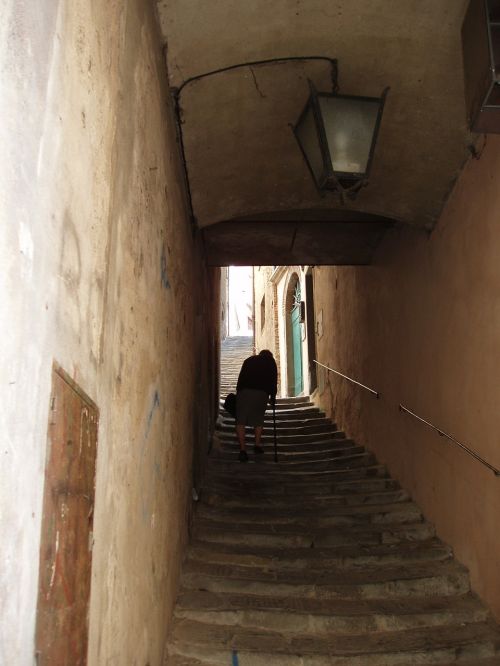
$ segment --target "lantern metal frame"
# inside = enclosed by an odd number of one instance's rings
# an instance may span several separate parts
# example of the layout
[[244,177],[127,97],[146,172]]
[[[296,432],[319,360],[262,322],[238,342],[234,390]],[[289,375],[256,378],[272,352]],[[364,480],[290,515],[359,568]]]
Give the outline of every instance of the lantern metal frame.
[[[318,92],[313,84],[309,79],[310,95],[296,123],[292,128],[296,139],[308,168],[320,194],[324,194],[325,190],[340,191],[354,196],[360,188],[367,184],[379,131],[386,98],[390,87],[385,88],[380,97],[376,97],[349,95],[335,93]],[[361,102],[378,103],[378,110],[371,141],[370,149],[365,171],[361,173],[345,172],[336,172],[333,168],[333,163],[320,104],[320,98],[330,98],[356,100]],[[323,171],[319,180],[315,175],[306,152],[298,135],[298,130],[310,108],[312,109],[314,122],[323,164]]]

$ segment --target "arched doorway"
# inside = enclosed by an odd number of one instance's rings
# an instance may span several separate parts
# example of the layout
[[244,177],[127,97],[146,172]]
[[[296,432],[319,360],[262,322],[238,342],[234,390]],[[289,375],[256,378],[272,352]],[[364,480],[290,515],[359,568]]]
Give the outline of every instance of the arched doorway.
[[302,347],[302,336],[301,325],[302,317],[301,294],[301,287],[298,275],[293,274],[288,287],[286,302],[287,342],[288,372],[287,371],[288,385],[288,394],[291,396],[296,396],[301,394],[303,390]]

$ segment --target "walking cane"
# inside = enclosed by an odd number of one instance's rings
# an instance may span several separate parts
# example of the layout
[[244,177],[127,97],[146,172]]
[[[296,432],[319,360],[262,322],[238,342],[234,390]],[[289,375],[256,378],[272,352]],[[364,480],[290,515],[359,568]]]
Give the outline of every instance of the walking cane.
[[276,423],[275,402],[275,400],[273,403],[273,413],[274,433],[274,460],[276,464],[278,462],[277,447]]

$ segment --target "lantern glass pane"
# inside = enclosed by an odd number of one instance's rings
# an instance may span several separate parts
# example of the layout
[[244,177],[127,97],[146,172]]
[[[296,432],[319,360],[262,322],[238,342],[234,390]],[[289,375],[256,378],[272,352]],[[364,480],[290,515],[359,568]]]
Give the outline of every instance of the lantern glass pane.
[[326,96],[320,96],[319,101],[324,123],[326,135],[332,161],[333,169],[336,173],[345,173],[360,176],[366,174],[369,161],[372,142],[377,122],[380,100],[368,100]]
[[312,106],[309,105],[303,115],[298,125],[295,130],[296,135],[308,162],[313,175],[318,183],[324,175],[324,167],[317,128],[316,127]]

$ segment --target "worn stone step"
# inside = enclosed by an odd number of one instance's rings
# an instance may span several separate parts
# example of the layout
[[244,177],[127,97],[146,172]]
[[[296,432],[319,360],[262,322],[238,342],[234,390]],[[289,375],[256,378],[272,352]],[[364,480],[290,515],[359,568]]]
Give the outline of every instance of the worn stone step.
[[296,469],[291,466],[282,466],[279,462],[261,460],[262,456],[256,456],[258,462],[250,460],[248,464],[241,465],[238,461],[227,463],[220,462],[216,459],[211,459],[207,466],[207,470],[209,474],[223,478],[237,478],[250,484],[260,479],[266,479],[267,483],[279,483],[288,480],[289,482],[302,480],[306,482],[321,481],[345,481],[368,477],[387,477],[386,467],[377,463],[362,466],[351,469],[316,469],[310,467],[306,469]]
[[[294,473],[313,471],[315,472],[335,470],[349,470],[368,467],[374,465],[376,461],[375,457],[372,453],[364,451],[360,453],[353,453],[349,451],[339,455],[322,455],[318,454],[312,457],[280,456],[277,463],[269,457],[265,458],[262,454],[258,454],[256,463],[260,466],[264,465],[272,467],[272,473],[286,472],[288,467]],[[212,459],[212,463],[221,468],[226,467],[233,467],[236,462],[239,468],[240,464],[238,460],[234,460],[232,455],[223,454]]]
[[[414,652],[402,661],[398,654],[387,654],[377,655],[377,662],[367,656],[357,657],[335,657],[312,655],[287,655],[243,653],[228,649],[224,651],[215,651],[205,652],[201,660],[191,655],[186,657],[181,654],[175,654],[167,655],[165,666],[218,666],[232,663],[241,666],[292,666],[412,666],[427,664],[438,666],[500,666],[500,661],[498,657],[491,658],[479,656],[474,656],[472,661],[466,658],[451,654],[453,649],[435,651],[429,656],[424,652],[418,653]],[[472,646],[468,647],[468,653],[472,653]],[[444,657],[446,662],[441,661]],[[175,649],[180,649],[177,645]],[[452,657],[454,661],[449,661]]]
[[216,610],[255,610],[294,613],[314,615],[361,616],[376,613],[392,615],[403,615],[409,613],[433,613],[459,606],[463,609],[469,604],[476,608],[481,608],[485,618],[489,618],[489,612],[472,593],[453,596],[413,596],[409,598],[365,599],[334,599],[310,597],[296,597],[273,595],[256,595],[243,593],[215,592],[204,589],[182,589],[177,598],[178,608],[185,609]]
[[384,526],[350,526],[346,528],[315,530],[299,532],[285,526],[280,529],[273,529],[272,525],[266,530],[264,526],[255,526],[247,529],[245,533],[236,530],[232,530],[225,524],[206,520],[201,523],[196,523],[194,527],[194,535],[198,540],[210,542],[236,544],[246,544],[249,548],[258,546],[292,548],[335,547],[345,545],[363,545],[396,544],[401,542],[426,540],[435,536],[434,527],[428,523],[408,524]]
[[[345,439],[345,432],[341,430],[333,430],[317,433],[286,435],[280,435],[277,439],[278,446],[290,444],[303,444],[329,442],[338,439]],[[219,432],[218,435],[222,442],[236,442],[236,437],[235,432]],[[274,443],[274,433],[264,433],[262,436],[262,442],[271,444]],[[253,443],[253,435],[246,438],[250,443]]]
[[[302,416],[292,413],[282,416],[276,415],[276,428],[290,428],[303,426],[326,425],[333,427],[334,422],[326,418],[323,412],[317,412],[306,418]],[[218,421],[218,427],[227,427],[234,429],[235,421],[233,417],[223,413],[220,413]],[[271,413],[266,412],[264,416],[263,428],[274,429],[274,421]]]
[[[404,631],[386,631],[363,634],[321,636],[308,634],[283,635],[279,632],[263,629],[251,629],[222,625],[209,625],[187,619],[175,620],[170,652],[203,659],[206,663],[225,664],[234,649],[240,657],[242,666],[262,666],[270,664],[302,666],[306,664],[324,665],[375,666],[401,666],[405,664],[434,664],[448,660],[457,664],[471,658],[492,658],[497,651],[498,633],[491,624],[484,622],[432,627],[416,628]],[[318,657],[326,659],[318,662]]]
[[210,542],[193,539],[188,557],[209,562],[230,563],[232,558],[235,565],[252,566],[256,563],[260,563],[264,566],[269,566],[269,562],[279,561],[283,568],[300,568],[321,560],[326,568],[331,565],[354,566],[362,566],[366,564],[391,563],[401,563],[425,560],[447,560],[452,558],[452,549],[435,537],[423,540],[388,544],[342,544],[325,548],[317,547],[298,547],[288,550],[266,546],[255,547],[250,550],[245,543],[224,543]]
[[302,507],[300,513],[287,507],[279,508],[271,508],[267,511],[259,511],[243,506],[235,508],[223,507],[213,507],[203,504],[199,507],[197,514],[197,520],[205,519],[237,525],[239,530],[244,530],[247,524],[255,525],[272,523],[273,528],[279,525],[291,525],[301,529],[308,527],[329,527],[362,524],[412,523],[422,521],[423,517],[419,508],[411,501],[380,505],[373,504],[357,506],[325,506],[321,508],[317,506]]
[[[278,441],[277,450],[278,456],[284,460],[297,458],[300,456],[307,458],[316,455],[320,457],[330,453],[336,456],[358,454],[367,452],[366,448],[355,444],[352,440],[340,437],[326,439],[323,441],[315,441],[303,443],[297,442],[290,442],[284,443]],[[239,452],[239,445],[236,438],[217,438],[218,452],[228,455]],[[261,460],[275,463],[274,458],[274,439],[270,439],[261,441],[261,446],[268,455]],[[246,438],[247,452],[249,455],[254,453],[254,437]],[[234,458],[230,459],[234,462]]]
[[[301,423],[301,425],[291,426],[289,422],[277,422],[276,427],[277,435],[312,434],[326,432],[330,432],[338,430],[335,424],[328,420],[322,420],[318,419],[316,423]],[[232,423],[228,422],[223,422],[217,427],[217,431],[221,433],[226,433],[234,435],[235,430],[234,421]],[[263,435],[273,435],[274,431],[274,425],[265,423],[263,429]],[[249,436],[253,433],[253,429],[250,425],[244,429]]]
[[[308,408],[319,410],[314,403],[310,400],[309,396],[299,396],[295,397],[276,398],[275,411],[290,410],[297,408],[301,409]],[[223,406],[226,395],[225,391],[229,392],[236,392],[235,386],[231,383],[225,383],[220,385],[221,394],[220,401],[220,405]],[[272,410],[270,406],[268,410]]]
[[[343,439],[320,443],[308,443],[307,446],[300,446],[295,444],[287,445],[279,445],[278,450],[278,455],[283,461],[292,460],[308,460],[319,458],[324,455],[326,457],[340,457],[346,455],[360,455],[367,452],[364,447],[358,446],[348,440]],[[212,455],[220,459],[226,459],[231,462],[234,462],[234,455],[239,452],[239,445],[235,440],[228,442],[220,442],[219,450]],[[274,447],[272,442],[260,442],[267,457],[262,458],[263,461],[274,462]],[[247,442],[248,453],[253,455],[253,442]]]
[[[364,581],[353,576],[353,583],[333,583],[318,579],[317,583],[301,579],[297,576],[291,576],[283,580],[275,580],[271,576],[260,578],[252,578],[252,571],[241,571],[239,576],[229,575],[228,568],[219,568],[220,576],[208,573],[185,571],[182,576],[181,589],[186,590],[200,589],[223,594],[245,594],[259,596],[273,596],[301,598],[357,600],[355,599],[403,599],[411,597],[432,596],[460,596],[468,593],[470,589],[467,573],[457,566],[446,570],[443,565],[440,573],[423,573],[419,576],[417,572],[405,572],[405,578],[394,579],[387,571],[386,581],[377,569],[380,580]],[[341,576],[346,581],[351,579],[351,572],[344,571]],[[207,570],[212,568],[207,565]]]
[[[326,418],[325,413],[316,407],[308,407],[307,405],[302,407],[290,409],[283,408],[279,410],[276,410],[276,420],[277,424],[280,422],[299,423],[305,420],[312,420],[316,419],[323,420]],[[234,423],[234,419],[226,410],[221,409],[222,422]],[[271,424],[274,422],[272,410],[268,408],[265,413],[265,423]]]
[[418,561],[401,564],[389,564],[365,565],[361,567],[332,566],[327,569],[310,565],[307,569],[280,568],[277,562],[272,567],[260,566],[242,566],[234,564],[220,564],[190,559],[185,563],[183,581],[194,575],[200,578],[233,581],[247,581],[261,585],[266,582],[272,585],[296,586],[297,590],[308,590],[310,595],[312,590],[318,590],[321,585],[321,595],[328,595],[328,598],[355,598],[366,595],[373,599],[376,593],[397,597],[415,595],[422,587],[426,590],[432,589],[433,595],[463,594],[469,591],[469,585],[467,571],[453,560],[437,561]]
[[390,489],[370,493],[354,492],[348,495],[344,494],[319,494],[297,497],[272,496],[272,497],[256,495],[250,496],[245,491],[231,496],[208,489],[200,494],[200,499],[202,504],[215,507],[219,506],[227,509],[232,508],[245,507],[249,510],[260,511],[266,511],[270,509],[279,509],[286,508],[290,510],[301,511],[303,507],[306,511],[325,508],[331,508],[341,506],[351,506],[351,507],[391,503],[407,502],[411,499],[408,492],[402,489],[394,490]]
[[247,629],[262,629],[277,631],[282,634],[311,633],[316,636],[333,633],[338,635],[407,630],[418,627],[431,627],[486,622],[490,617],[488,611],[471,595],[454,598],[451,603],[448,597],[440,598],[433,605],[423,602],[421,598],[388,603],[364,602],[363,606],[357,601],[331,604],[322,610],[318,607],[305,610],[291,609],[286,606],[286,599],[282,599],[283,604],[277,608],[247,607],[247,599],[233,595],[231,607],[227,608],[228,602],[220,596],[201,591],[184,595],[179,598],[175,614],[176,619],[185,619],[206,624],[241,627]]
[[[276,439],[284,444],[291,442],[322,442],[329,439],[337,439],[341,437],[345,438],[345,434],[342,430],[338,430],[332,423],[329,428],[317,429],[313,426],[301,432],[300,430],[286,426],[279,428],[276,424]],[[235,440],[236,434],[233,422],[233,427],[223,428],[216,430],[221,440],[228,441]],[[274,440],[274,426],[264,426],[262,437],[264,439],[270,439]],[[248,428],[248,434],[247,439],[253,439],[253,430]]]
[[240,544],[224,544],[193,541],[189,553],[188,559],[216,564],[266,568],[271,569],[278,566],[283,570],[303,570],[309,568],[344,568],[381,565],[399,565],[425,561],[429,562],[446,561],[452,558],[452,550],[437,539],[429,539],[421,542],[408,542],[396,545],[373,545],[369,547],[363,547],[351,545],[328,548],[295,548],[289,551],[264,547],[254,548],[249,552],[247,546]]
[[324,480],[320,477],[313,481],[309,479],[303,481],[295,477],[292,484],[289,479],[283,479],[280,483],[276,483],[274,479],[271,485],[267,479],[258,478],[250,479],[236,474],[233,479],[224,474],[220,475],[215,468],[207,478],[205,485],[207,492],[216,492],[229,498],[244,496],[250,498],[265,498],[269,501],[278,500],[301,497],[309,499],[324,497],[331,495],[345,496],[346,500],[362,493],[366,494],[377,492],[393,491],[401,489],[399,483],[385,474],[378,477],[364,475],[353,479]]

